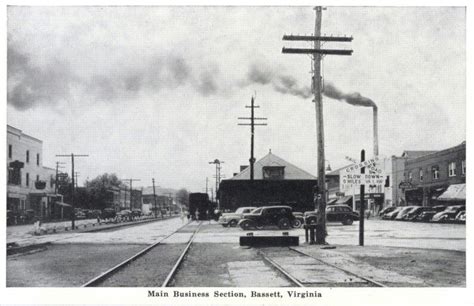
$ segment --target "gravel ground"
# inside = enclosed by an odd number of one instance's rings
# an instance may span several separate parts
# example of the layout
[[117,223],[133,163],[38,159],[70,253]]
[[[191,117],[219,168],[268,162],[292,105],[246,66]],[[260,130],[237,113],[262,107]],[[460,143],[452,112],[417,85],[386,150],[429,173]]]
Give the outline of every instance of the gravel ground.
[[185,247],[185,244],[175,244],[169,245],[163,244],[157,246],[141,257],[140,257],[106,280],[99,286],[103,287],[144,287],[161,286]]
[[293,286],[283,276],[265,263],[255,249],[243,248],[236,244],[217,244],[193,243],[184,261],[175,276],[174,281],[171,285],[178,287],[281,287]]
[[90,244],[71,244],[67,245],[50,245],[28,253],[8,256],[6,265],[7,287],[77,287],[122,261],[136,253],[145,247],[144,245],[124,244],[116,245],[110,244],[106,245]]

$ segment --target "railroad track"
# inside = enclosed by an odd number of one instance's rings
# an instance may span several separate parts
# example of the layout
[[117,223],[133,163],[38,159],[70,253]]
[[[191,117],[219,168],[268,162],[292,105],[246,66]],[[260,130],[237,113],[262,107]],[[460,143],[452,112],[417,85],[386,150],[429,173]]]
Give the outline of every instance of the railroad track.
[[[386,287],[384,284],[368,278],[361,275],[340,267],[330,263],[324,261],[320,259],[309,255],[296,249],[289,247],[289,250],[303,256],[311,258],[317,260],[323,264],[339,270],[349,275],[356,277],[365,281],[372,287]],[[281,265],[279,264],[264,252],[260,250],[259,253],[265,261],[281,273],[292,283],[299,287],[306,287],[306,285],[301,281],[293,275],[286,269]]]
[[[191,223],[187,223],[168,235],[163,238],[157,242],[152,244],[125,260],[106,271],[82,285],[81,287],[94,287],[99,285],[119,271],[124,269],[131,263],[144,255],[154,248],[161,244],[166,239],[177,233],[182,229],[189,225]],[[185,248],[182,252],[175,264],[163,283],[161,287],[165,287],[169,285],[177,271],[189,249],[193,241],[203,222],[200,222],[195,230],[189,239]]]

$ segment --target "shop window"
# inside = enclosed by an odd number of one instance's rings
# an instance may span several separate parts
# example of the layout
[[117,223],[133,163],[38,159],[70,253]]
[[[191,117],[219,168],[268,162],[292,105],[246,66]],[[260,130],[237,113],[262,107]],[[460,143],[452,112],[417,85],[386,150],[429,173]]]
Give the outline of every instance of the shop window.
[[419,177],[420,181],[423,181],[423,169],[420,169],[419,172]]
[[462,162],[462,175],[465,175],[466,173],[466,162],[464,159]]
[[12,145],[9,145],[8,148],[8,156],[11,160],[12,156]]
[[433,166],[432,169],[432,175],[434,176],[432,176],[435,180],[439,179],[439,166]]
[[29,153],[30,153],[28,149],[26,152],[26,162],[29,163]]
[[450,162],[448,166],[448,173],[449,177],[453,177],[456,176],[456,163],[454,162]]

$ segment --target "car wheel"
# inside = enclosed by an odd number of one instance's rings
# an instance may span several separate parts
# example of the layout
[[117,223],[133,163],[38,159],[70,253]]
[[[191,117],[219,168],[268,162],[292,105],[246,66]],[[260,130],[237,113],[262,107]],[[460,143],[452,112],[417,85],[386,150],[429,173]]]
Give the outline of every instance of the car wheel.
[[235,227],[237,224],[238,223],[237,220],[233,219],[235,220],[231,220],[229,223],[230,228],[231,227]]
[[245,220],[240,223],[240,227],[244,230],[249,230],[251,227],[251,225],[250,221],[246,220]]
[[228,224],[222,224],[222,226],[226,228],[227,226],[228,228]]
[[342,223],[344,225],[349,225],[353,224],[353,219],[348,217],[344,219]]
[[306,219],[306,224],[309,225],[313,225],[317,224],[317,222],[316,218],[312,217],[314,218],[310,218]]
[[299,219],[295,219],[293,223],[293,227],[298,228],[300,228],[302,224],[302,223]]
[[255,229],[262,230],[264,227],[264,225],[260,223],[258,223],[255,227],[257,228]]
[[278,221],[278,227],[281,229],[288,229],[290,227],[290,223],[288,219],[287,218],[283,218]]

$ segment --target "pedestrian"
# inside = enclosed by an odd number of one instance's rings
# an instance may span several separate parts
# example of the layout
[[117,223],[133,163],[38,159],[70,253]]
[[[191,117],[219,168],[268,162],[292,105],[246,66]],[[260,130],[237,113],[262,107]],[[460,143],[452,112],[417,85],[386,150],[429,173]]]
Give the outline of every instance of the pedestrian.
[[97,215],[97,223],[100,224],[101,222],[100,215]]
[[185,220],[185,214],[183,210],[181,210],[181,214],[180,217],[183,224]]

